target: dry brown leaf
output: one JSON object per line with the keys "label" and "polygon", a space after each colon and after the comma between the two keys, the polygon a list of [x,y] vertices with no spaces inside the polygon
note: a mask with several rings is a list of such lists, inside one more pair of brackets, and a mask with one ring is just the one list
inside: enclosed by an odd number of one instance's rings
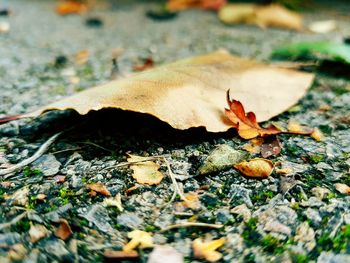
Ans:
{"label": "dry brown leaf", "polygon": [[274,168],[274,167],[273,163],[269,160],[261,158],[256,158],[249,161],[244,161],[238,164],[237,164],[233,166],[245,175],[249,177],[255,178],[259,178],[263,179],[268,177],[272,172]]}
{"label": "dry brown leaf", "polygon": [[129,162],[140,162],[130,165],[130,169],[134,170],[132,175],[135,180],[139,183],[141,184],[154,185],[159,184],[162,180],[164,176],[161,172],[158,171],[160,167],[158,164],[152,161],[142,161],[148,158],[147,157],[143,157],[132,155],[129,154],[129,158],[126,160]]}
{"label": "dry brown leaf", "polygon": [[226,115],[233,124],[233,127],[237,129],[238,133],[242,138],[247,139],[251,139],[260,136],[264,136],[273,135],[281,133],[281,131],[275,127],[276,126],[271,125],[267,128],[262,128],[257,122],[256,116],[254,112],[250,112],[246,113],[242,103],[236,100],[231,100],[230,98],[229,91],[227,91],[227,102],[230,108],[225,110]]}
{"label": "dry brown leaf", "polygon": [[276,4],[266,5],[244,4],[229,4],[221,8],[219,12],[219,19],[223,22],[227,24],[241,24],[239,23],[255,24],[261,27],[273,27],[290,29],[298,31],[302,29],[302,17],[297,13],[289,10],[282,6]]}
{"label": "dry brown leaf", "polygon": [[138,247],[142,249],[146,248],[150,248],[154,246],[153,243],[153,239],[150,233],[139,230],[134,230],[128,233],[128,237],[131,239],[127,244],[123,246],[123,251],[127,252],[131,252],[132,251],[136,248]]}
{"label": "dry brown leaf", "polygon": [[56,7],[56,12],[61,15],[64,15],[81,13],[85,12],[87,9],[86,5],[80,2],[74,1],[62,1],[64,2],[60,2]]}
{"label": "dry brown leaf", "polygon": [[341,193],[344,194],[350,194],[350,187],[348,185],[340,183],[336,183],[335,186],[336,190]]}
{"label": "dry brown leaf", "polygon": [[60,219],[59,222],[60,224],[58,228],[55,233],[56,236],[63,240],[67,240],[73,233],[69,224],[68,221],[64,219]]}
{"label": "dry brown leaf", "polygon": [[119,251],[107,250],[104,252],[104,256],[106,259],[115,260],[119,262],[119,260],[136,260],[134,259],[139,257],[137,256],[139,256],[137,251],[127,251],[129,252],[123,251]]}
{"label": "dry brown leaf", "polygon": [[154,66],[154,62],[152,58],[148,58],[144,60],[142,64],[137,64],[133,66],[133,70],[136,71],[142,71],[152,68]]}
{"label": "dry brown leaf", "polygon": [[174,128],[183,130],[195,127],[204,127],[211,132],[221,132],[226,131],[232,126],[225,117],[223,111],[225,104],[225,92],[230,88],[231,95],[242,103],[247,111],[253,111],[256,115],[258,122],[266,121],[293,106],[306,92],[313,80],[314,75],[287,69],[282,69],[233,56],[223,51],[187,59],[138,73],[128,78],[120,79],[89,89],[67,98],[44,107],[34,112],[20,116],[0,118],[0,123],[18,118],[35,117],[46,111],[72,109],[83,115],[91,111],[95,111],[105,108],[114,108],[153,115],[162,121],[166,122]]}
{"label": "dry brown leaf", "polygon": [[288,124],[287,128],[290,133],[301,134],[311,135],[312,134],[314,130],[308,127],[301,125],[297,122],[294,120],[290,120],[288,123]]}
{"label": "dry brown leaf", "polygon": [[209,241],[205,241],[204,242],[202,238],[196,238],[192,243],[193,250],[194,254],[194,257],[200,259],[204,259],[210,262],[215,262],[221,259],[222,257],[222,253],[215,251],[225,243],[225,238],[221,238],[216,240]]}
{"label": "dry brown leaf", "polygon": [[99,193],[104,196],[111,196],[110,192],[109,191],[105,185],[101,183],[94,183],[86,185],[87,188],[95,192]]}
{"label": "dry brown leaf", "polygon": [[318,128],[314,128],[313,131],[310,136],[317,141],[322,141],[324,139],[324,135],[323,134]]}
{"label": "dry brown leaf", "polygon": [[170,11],[179,11],[191,8],[200,8],[210,10],[218,10],[223,6],[225,5],[227,1],[225,0],[169,0],[167,4],[167,9]]}

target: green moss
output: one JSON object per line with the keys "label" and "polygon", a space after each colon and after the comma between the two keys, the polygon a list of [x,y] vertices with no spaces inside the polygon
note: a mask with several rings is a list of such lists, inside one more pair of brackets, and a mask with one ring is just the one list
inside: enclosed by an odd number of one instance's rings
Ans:
{"label": "green moss", "polygon": [[305,263],[310,262],[310,260],[308,256],[303,254],[293,254],[291,256],[292,258],[292,262],[295,263]]}
{"label": "green moss", "polygon": [[347,226],[342,226],[338,234],[334,237],[333,238],[328,235],[330,234],[324,234],[320,236],[317,240],[317,249],[319,253],[323,251],[331,251],[339,253],[341,252],[345,252],[350,249],[350,241],[349,243],[350,237],[350,225],[345,225]]}
{"label": "green moss", "polygon": [[246,221],[244,232],[243,230],[242,236],[248,246],[257,245],[257,243],[261,237],[261,236],[257,231],[256,232],[258,219],[256,218],[251,218],[247,223]]}
{"label": "green moss", "polygon": [[325,160],[325,155],[317,154],[312,155],[310,156],[310,160],[314,163],[319,163]]}
{"label": "green moss", "polygon": [[284,252],[285,251],[284,244],[279,241],[278,239],[273,236],[269,234],[268,234],[261,240],[261,244],[264,250],[264,251],[275,254],[280,254]]}
{"label": "green moss", "polygon": [[269,200],[274,196],[274,192],[270,191],[272,190],[266,190],[268,191],[262,190],[264,191],[260,191],[253,195],[251,199],[254,203],[259,202],[265,202]]}
{"label": "green moss", "polygon": [[28,166],[24,168],[23,171],[23,175],[26,177],[30,177],[40,175],[42,175],[42,171],[39,169],[35,169],[31,167]]}
{"label": "green moss", "polygon": [[12,232],[16,232],[20,233],[29,231],[30,227],[30,221],[27,219],[23,219],[21,220],[14,225],[11,226],[11,230]]}

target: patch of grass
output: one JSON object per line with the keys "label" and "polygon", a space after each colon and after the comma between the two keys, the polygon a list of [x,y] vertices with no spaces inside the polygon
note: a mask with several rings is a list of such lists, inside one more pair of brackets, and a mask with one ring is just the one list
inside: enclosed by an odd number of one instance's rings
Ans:
{"label": "patch of grass", "polygon": [[349,244],[350,236],[350,225],[345,225],[347,226],[342,226],[338,234],[334,237],[330,237],[327,233],[320,236],[317,240],[317,249],[319,253],[323,251],[332,251],[337,253],[344,252],[345,252],[350,249],[350,242]]}
{"label": "patch of grass", "polygon": [[11,226],[11,230],[12,232],[16,232],[20,233],[29,231],[30,227],[30,221],[27,219],[23,219],[21,220],[14,225]]}
{"label": "patch of grass", "polygon": [[321,162],[325,160],[325,155],[319,154],[315,154],[313,155],[312,155],[309,157],[312,162],[316,164]]}
{"label": "patch of grass", "polygon": [[273,199],[274,194],[275,193],[270,190],[266,190],[268,191],[262,190],[264,191],[260,191],[253,195],[251,199],[253,203],[260,202],[266,202],[266,201],[271,199],[272,197]]}
{"label": "patch of grass", "polygon": [[264,251],[275,254],[280,254],[284,252],[285,251],[284,244],[279,240],[273,236],[269,234],[268,234],[261,240],[261,244],[264,250]]}
{"label": "patch of grass", "polygon": [[261,236],[257,231],[256,232],[258,219],[256,218],[251,218],[247,223],[246,221],[244,232],[243,230],[242,236],[248,246],[257,245],[257,243],[261,237]]}

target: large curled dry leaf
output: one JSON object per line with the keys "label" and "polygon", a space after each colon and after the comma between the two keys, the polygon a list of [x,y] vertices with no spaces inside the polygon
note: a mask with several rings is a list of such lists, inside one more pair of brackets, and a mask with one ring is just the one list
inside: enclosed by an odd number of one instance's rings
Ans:
{"label": "large curled dry leaf", "polygon": [[223,23],[230,24],[238,24],[243,23],[250,24],[254,24],[264,28],[269,27],[283,28],[295,30],[302,30],[302,17],[297,13],[289,10],[284,7],[277,4],[266,5],[244,4],[229,4],[221,8],[219,12],[219,18]]}
{"label": "large curled dry leaf", "polygon": [[152,161],[143,161],[148,159],[146,158],[148,157],[143,157],[129,154],[129,158],[126,160],[130,163],[135,163],[129,166],[133,171],[132,177],[139,183],[141,184],[154,185],[159,184],[162,180],[164,176],[159,170],[160,166],[156,163]]}
{"label": "large curled dry leaf", "polygon": [[225,5],[227,1],[225,0],[169,0],[167,4],[167,9],[171,11],[177,11],[184,10],[190,8],[200,8],[210,10],[218,10],[223,6]]}
{"label": "large curled dry leaf", "polygon": [[274,168],[274,167],[273,163],[269,160],[261,158],[256,158],[249,161],[244,161],[238,164],[234,165],[234,167],[240,171],[240,172],[249,177],[256,178],[264,179],[268,177],[272,172]]}
{"label": "large curled dry leaf", "polygon": [[46,111],[72,109],[83,115],[91,111],[97,111],[104,108],[116,108],[124,110],[149,114],[169,124],[174,128],[183,130],[195,127],[204,127],[211,132],[223,132],[228,130],[231,126],[224,115],[225,99],[225,93],[229,88],[232,97],[242,102],[246,110],[255,112],[258,122],[266,121],[293,106],[306,92],[313,80],[314,75],[293,70],[279,68],[259,63],[254,61],[233,56],[223,51],[210,54],[182,60],[174,63],[158,67],[135,74],[129,78],[119,79],[100,86],[95,87],[44,107],[32,113],[19,116],[23,117],[35,117]]}
{"label": "large curled dry leaf", "polygon": [[215,262],[221,259],[222,258],[222,254],[216,250],[220,247],[225,244],[225,238],[221,238],[216,240],[208,241],[203,241],[202,238],[196,238],[192,243],[193,250],[195,258],[202,259],[204,259],[210,262]]}

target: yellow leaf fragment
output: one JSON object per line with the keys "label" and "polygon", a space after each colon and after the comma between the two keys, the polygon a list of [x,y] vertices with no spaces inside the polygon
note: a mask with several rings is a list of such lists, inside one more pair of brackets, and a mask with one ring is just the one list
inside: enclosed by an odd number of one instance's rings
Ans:
{"label": "yellow leaf fragment", "polygon": [[218,15],[220,20],[224,23],[229,24],[238,24],[243,23],[250,24],[254,24],[264,28],[267,27],[286,28],[284,29],[298,30],[298,31],[302,29],[302,17],[298,13],[291,11],[280,5],[276,4],[266,5],[244,4],[229,4],[221,8]]}
{"label": "yellow leaf fragment", "polygon": [[186,200],[181,202],[181,205],[186,208],[195,209],[201,208],[200,207],[200,203],[198,195],[198,193],[194,192],[190,192],[183,195],[186,197]]}
{"label": "yellow leaf fragment", "polygon": [[336,183],[335,186],[336,190],[341,193],[344,194],[350,194],[350,187],[348,185],[340,183]]}
{"label": "yellow leaf fragment", "polygon": [[202,238],[196,238],[192,243],[193,250],[195,258],[202,259],[204,259],[210,262],[215,262],[221,259],[222,258],[222,254],[216,250],[220,247],[225,244],[225,238],[221,238],[216,240],[209,241],[205,241],[204,242]]}
{"label": "yellow leaf fragment", "polygon": [[252,139],[247,143],[243,145],[243,149],[249,152],[249,153],[253,153],[256,154],[260,153],[261,149],[261,145],[263,144],[264,140],[263,138],[255,138],[253,139]]}
{"label": "yellow leaf fragment", "polygon": [[146,157],[142,157],[134,155],[129,155],[129,157],[127,161],[132,163],[137,162],[134,164],[130,165],[130,169],[134,170],[132,175],[135,180],[140,184],[155,185],[159,184],[162,180],[164,176],[161,172],[158,171],[160,167],[158,164],[152,161],[143,161],[148,158]]}
{"label": "yellow leaf fragment", "polygon": [[128,236],[131,240],[125,245],[124,244],[123,251],[125,252],[129,252],[134,251],[134,249],[138,247],[142,249],[145,248],[150,248],[154,246],[153,241],[153,239],[150,233],[139,230],[134,230],[130,232],[129,231]]}
{"label": "yellow leaf fragment", "polygon": [[254,178],[261,178],[263,179],[268,177],[272,172],[274,168],[274,167],[273,163],[269,160],[261,158],[256,158],[249,161],[244,161],[233,166],[246,176]]}
{"label": "yellow leaf fragment", "polygon": [[310,136],[317,141],[322,141],[324,139],[324,135],[323,134],[318,128],[314,128],[314,129]]}

